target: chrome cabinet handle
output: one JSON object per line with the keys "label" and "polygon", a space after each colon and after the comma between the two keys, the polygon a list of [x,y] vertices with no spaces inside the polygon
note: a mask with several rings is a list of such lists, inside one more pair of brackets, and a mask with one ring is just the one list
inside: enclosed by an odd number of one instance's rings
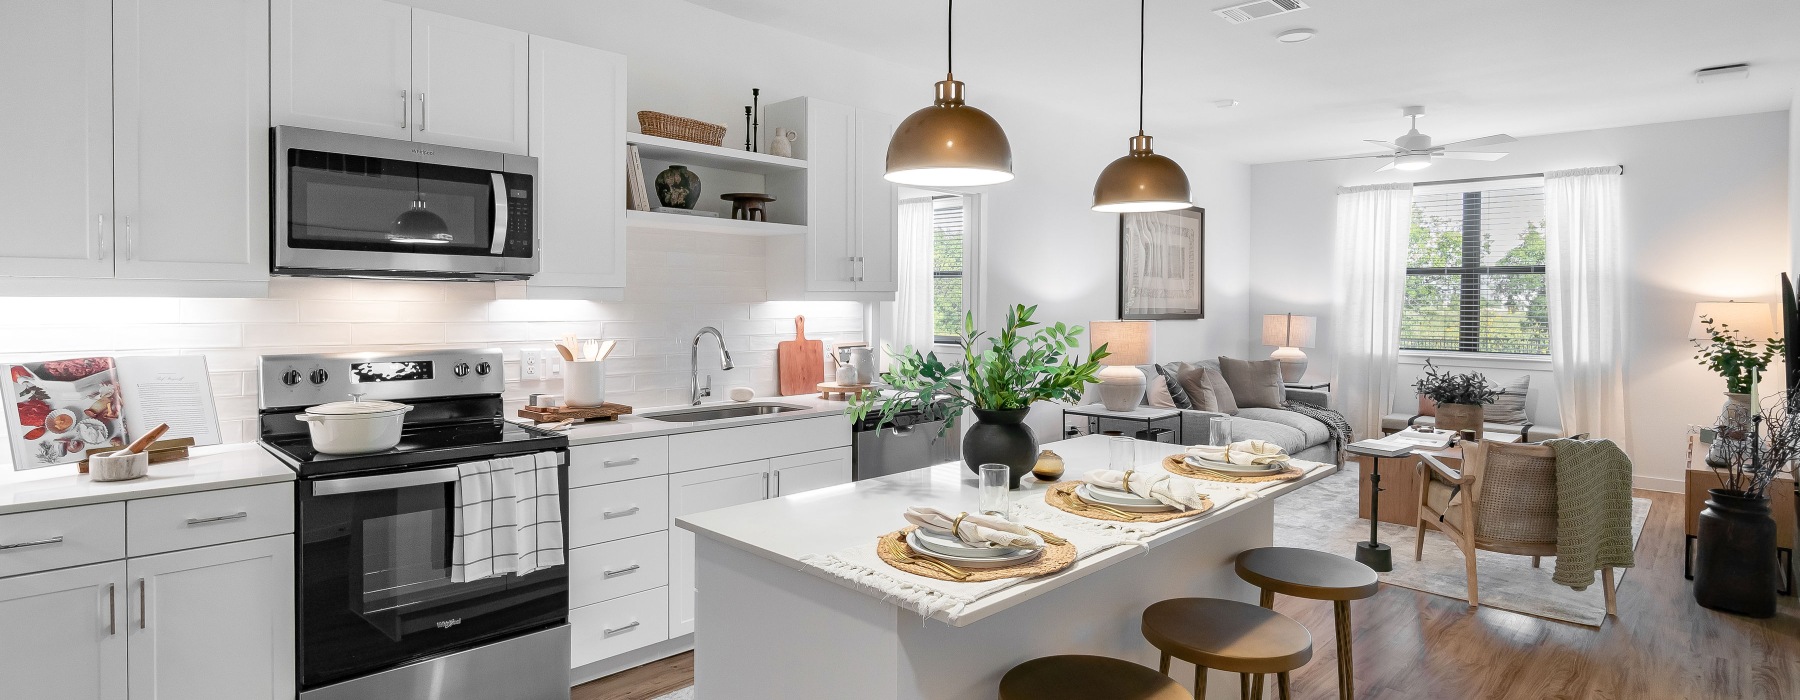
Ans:
{"label": "chrome cabinet handle", "polygon": [[190,518],[185,521],[187,525],[196,525],[208,523],[242,519],[247,517],[247,511],[240,511],[235,513],[226,515],[203,518]]}
{"label": "chrome cabinet handle", "polygon": [[459,473],[457,467],[445,467],[419,472],[404,472],[393,474],[335,479],[314,482],[312,487],[314,496],[338,495],[380,490],[391,490],[444,483],[453,483],[459,480]]}
{"label": "chrome cabinet handle", "polygon": [[640,621],[634,621],[626,625],[620,627],[604,629],[603,632],[603,637],[631,630],[641,625]]}
{"label": "chrome cabinet handle", "polygon": [[624,510],[618,511],[606,511],[602,513],[603,519],[611,519],[611,518],[628,516],[638,512],[642,509],[637,506],[632,506]]}
{"label": "chrome cabinet handle", "polygon": [[773,471],[772,474],[773,481],[772,494],[775,498],[781,496],[780,471]]}
{"label": "chrome cabinet handle", "polygon": [[108,610],[108,636],[115,636],[117,632],[116,625],[116,584],[110,583],[107,586]]}
{"label": "chrome cabinet handle", "polygon": [[139,594],[139,605],[140,621],[139,630],[147,629],[147,615],[148,615],[146,603],[147,595],[147,583],[145,578],[138,578]]}
{"label": "chrome cabinet handle", "polygon": [[107,238],[106,233],[105,214],[97,214],[98,225],[96,231],[96,242],[98,259],[104,260],[107,256]]}
{"label": "chrome cabinet handle", "polygon": [[408,90],[402,89],[400,92],[400,99],[402,103],[402,129],[408,129],[410,125],[409,116],[410,108],[410,104],[408,100]]}
{"label": "chrome cabinet handle", "polygon": [[602,462],[602,466],[606,468],[632,465],[641,462],[641,458],[635,456],[627,459],[619,460],[610,460]]}
{"label": "chrome cabinet handle", "polygon": [[421,92],[417,95],[420,106],[420,118],[417,124],[417,129],[423,132],[426,128],[426,93]]}
{"label": "chrome cabinet handle", "polygon": [[135,260],[135,233],[129,216],[121,218],[125,229],[126,250],[125,255],[125,259],[129,261]]}
{"label": "chrome cabinet handle", "polygon": [[764,482],[765,492],[765,498],[773,497],[771,493],[770,476],[769,472],[765,472],[761,474]]}
{"label": "chrome cabinet handle", "polygon": [[49,538],[31,541],[9,544],[0,545],[0,550],[8,550],[55,544],[63,542],[64,538],[61,536],[55,536]]}
{"label": "chrome cabinet handle", "polygon": [[604,571],[602,573],[603,578],[609,578],[630,573],[639,570],[642,566],[635,564],[619,569]]}

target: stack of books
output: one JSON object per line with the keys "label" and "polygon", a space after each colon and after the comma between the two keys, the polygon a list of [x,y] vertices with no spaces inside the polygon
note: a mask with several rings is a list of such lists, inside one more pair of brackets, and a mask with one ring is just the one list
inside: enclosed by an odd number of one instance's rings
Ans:
{"label": "stack of books", "polygon": [[1398,457],[1405,456],[1419,450],[1440,450],[1448,447],[1452,433],[1445,431],[1422,432],[1412,427],[1394,434],[1377,439],[1368,439],[1352,443],[1349,447],[1359,452],[1381,456]]}

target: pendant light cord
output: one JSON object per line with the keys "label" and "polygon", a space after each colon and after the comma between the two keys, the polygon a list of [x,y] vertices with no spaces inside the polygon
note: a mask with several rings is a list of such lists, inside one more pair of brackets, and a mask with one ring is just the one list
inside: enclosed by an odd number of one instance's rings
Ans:
{"label": "pendant light cord", "polygon": [[947,64],[947,74],[953,75],[953,46],[954,0],[947,0],[947,23],[946,42]]}
{"label": "pendant light cord", "polygon": [[1139,107],[1139,131],[1141,136],[1144,132],[1145,59],[1146,35],[1146,8],[1147,0],[1140,0],[1140,84]]}

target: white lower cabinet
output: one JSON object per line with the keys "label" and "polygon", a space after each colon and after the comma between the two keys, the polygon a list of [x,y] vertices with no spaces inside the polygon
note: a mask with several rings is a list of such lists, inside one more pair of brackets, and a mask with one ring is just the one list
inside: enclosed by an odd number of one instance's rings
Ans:
{"label": "white lower cabinet", "polygon": [[763,500],[767,496],[769,460],[756,460],[741,463],[677,473],[670,476],[670,604],[668,613],[670,634],[677,636],[693,632],[695,615],[695,577],[694,536],[685,530],[673,527],[673,519],[685,515]]}
{"label": "white lower cabinet", "polygon": [[771,498],[786,496],[825,487],[852,482],[852,447],[838,448],[776,458],[769,460],[771,479],[769,494]]}
{"label": "white lower cabinet", "polygon": [[571,550],[569,559],[570,575],[571,607],[576,608],[667,585],[668,579],[668,531],[651,533]]}
{"label": "white lower cabinet", "polygon": [[579,547],[668,529],[668,477],[656,476],[570,490],[570,547]]}
{"label": "white lower cabinet", "polygon": [[598,661],[670,638],[667,616],[669,597],[666,586],[653,589],[572,610],[570,614],[572,629],[572,665],[577,667]]}
{"label": "white lower cabinet", "polygon": [[111,562],[0,579],[0,680],[0,696],[23,698],[56,698],[60,700],[123,700],[126,696],[126,562]]}
{"label": "white lower cabinet", "polygon": [[295,669],[294,546],[291,534],[128,559],[129,590],[125,595],[130,614],[121,618],[129,648],[129,697],[133,700],[277,700],[294,698]]}

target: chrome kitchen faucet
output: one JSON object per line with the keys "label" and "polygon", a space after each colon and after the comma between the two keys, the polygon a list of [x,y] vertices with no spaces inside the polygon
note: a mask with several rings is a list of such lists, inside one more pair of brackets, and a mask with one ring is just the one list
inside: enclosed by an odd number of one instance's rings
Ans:
{"label": "chrome kitchen faucet", "polygon": [[698,346],[703,336],[710,334],[718,340],[720,352],[721,369],[728,371],[733,369],[733,362],[720,332],[715,327],[707,326],[697,330],[690,347],[691,405],[701,405],[701,399],[712,396],[710,374],[704,387],[700,384],[697,365]]}

